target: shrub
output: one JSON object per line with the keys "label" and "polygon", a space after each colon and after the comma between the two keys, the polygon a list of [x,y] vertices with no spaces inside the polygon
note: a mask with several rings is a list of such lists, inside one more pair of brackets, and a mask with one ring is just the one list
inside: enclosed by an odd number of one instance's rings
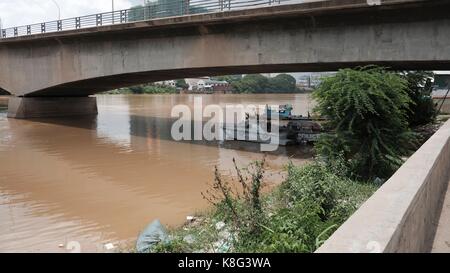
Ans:
{"label": "shrub", "polygon": [[269,87],[269,79],[259,74],[250,74],[243,77],[242,80],[233,82],[233,86],[235,90],[239,93],[263,93],[267,91]]}
{"label": "shrub", "polygon": [[222,79],[225,79],[231,83],[235,91],[239,93],[291,93],[299,91],[296,86],[296,80],[293,76],[286,74],[280,74],[275,77],[271,78],[266,77],[260,74],[250,74],[245,76],[241,79],[228,77],[222,77]]}
{"label": "shrub", "polygon": [[326,126],[331,132],[322,136],[316,146],[317,153],[330,162],[342,153],[352,172],[360,178],[369,179],[376,177],[386,178],[392,175],[403,162],[402,157],[410,152],[411,144],[416,141],[416,137],[410,130],[408,126],[408,112],[409,106],[412,102],[407,92],[407,81],[397,74],[378,67],[366,67],[357,69],[342,69],[334,76],[325,78],[313,95],[318,104],[315,111],[328,119]]}
{"label": "shrub", "polygon": [[260,223],[264,221],[263,218],[264,216],[261,197],[261,190],[263,186],[263,182],[265,158],[261,161],[255,161],[244,169],[239,169],[235,160],[233,160],[238,181],[233,184],[240,184],[240,190],[233,190],[228,181],[222,177],[217,168],[215,168],[215,181],[212,187],[212,191],[206,191],[206,193],[202,193],[203,197],[215,206],[222,213],[224,220],[232,224],[232,229],[241,233],[254,234],[259,233],[261,229]]}
{"label": "shrub", "polygon": [[270,79],[269,80],[269,90],[270,92],[281,93],[291,93],[297,91],[296,83],[296,79],[292,76],[287,74],[280,74],[275,77]]}
{"label": "shrub", "polygon": [[184,89],[182,90],[187,90],[189,88],[189,84],[186,84],[188,83],[184,80],[186,79],[178,79],[180,80],[176,80],[176,87],[179,88]]}
{"label": "shrub", "polygon": [[432,91],[432,79],[434,76],[434,72],[420,71],[412,71],[410,72],[403,72],[402,75],[407,82],[407,91],[411,101],[408,108],[408,121],[411,126],[417,126],[426,124],[432,122],[436,118],[437,112],[436,108],[431,95]]}
{"label": "shrub", "polygon": [[[348,173],[346,161],[339,159],[332,164],[327,164],[323,161],[317,160],[305,166],[297,167],[292,164],[287,166],[287,179],[275,191],[265,195],[261,194],[264,177],[264,160],[253,163],[246,168],[239,169],[234,161],[237,180],[233,183],[222,177],[216,168],[216,178],[211,189],[204,194],[205,198],[215,205],[213,211],[205,216],[199,224],[172,231],[170,242],[158,245],[154,252],[214,252],[263,253],[271,252],[282,253],[313,252],[358,208],[376,189],[375,185],[362,183],[351,180],[345,175]],[[226,226],[221,230],[216,229],[216,224],[223,221]],[[241,185],[238,190],[233,185]]]}

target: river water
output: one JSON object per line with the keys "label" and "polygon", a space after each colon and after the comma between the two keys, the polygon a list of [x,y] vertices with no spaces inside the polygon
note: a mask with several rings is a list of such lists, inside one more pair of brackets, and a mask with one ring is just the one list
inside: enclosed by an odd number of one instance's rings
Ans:
{"label": "river water", "polygon": [[[99,116],[89,117],[23,120],[7,119],[6,114],[7,97],[0,98],[0,252],[67,252],[80,250],[84,252],[105,252],[105,244],[111,243],[125,249],[133,244],[140,231],[151,221],[158,219],[167,226],[177,226],[183,224],[187,216],[208,208],[208,204],[201,195],[213,180],[214,166],[218,167],[225,176],[232,175],[234,157],[241,167],[262,157],[258,145],[240,142],[213,143],[172,141],[170,132],[173,121],[170,117],[172,107],[179,104],[193,105],[194,95],[123,95],[98,97]],[[203,103],[209,104],[294,104],[295,114],[305,114],[312,109],[310,95],[296,94],[265,94],[261,95],[203,95]],[[291,160],[296,164],[302,164],[310,158],[309,148],[304,147],[281,148],[267,157],[267,184],[272,185],[281,182],[284,175],[283,166]]]}

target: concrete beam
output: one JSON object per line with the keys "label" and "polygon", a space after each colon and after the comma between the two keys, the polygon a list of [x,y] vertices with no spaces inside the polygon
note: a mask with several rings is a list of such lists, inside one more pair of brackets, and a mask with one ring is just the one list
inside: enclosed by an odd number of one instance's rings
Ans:
{"label": "concrete beam", "polygon": [[405,252],[409,253],[430,252],[432,247],[444,196],[450,176],[450,120],[412,156],[404,164],[367,202],[326,241],[322,247],[318,249],[317,253],[339,253],[380,252],[384,253]]}
{"label": "concrete beam", "polygon": [[[125,32],[132,33],[147,31],[153,31],[156,29],[167,30],[190,26],[209,25],[214,25],[228,23],[238,23],[250,21],[272,20],[282,18],[304,16],[313,17],[327,14],[346,13],[357,13],[368,8],[378,8],[382,7],[383,10],[395,10],[400,8],[421,7],[429,0],[380,0],[380,4],[368,4],[369,0],[307,0],[302,3],[273,5],[268,7],[260,7],[238,10],[188,15],[176,16],[139,21],[113,25],[91,27],[78,29],[22,36],[12,37],[0,39],[0,44],[6,44],[46,40],[61,39],[72,37],[94,37],[117,34]],[[435,5],[439,2],[445,2],[445,0],[435,0],[434,3],[426,3],[426,5]]]}
{"label": "concrete beam", "polygon": [[85,96],[117,88],[149,82],[199,76],[250,73],[313,71],[324,71],[370,64],[376,64],[397,69],[450,69],[450,24],[450,1],[389,0],[381,1],[382,6],[369,6],[366,0],[333,0],[303,4],[283,5],[266,8],[170,18],[119,25],[9,39],[0,41],[0,86],[17,96],[33,97],[50,96]]}
{"label": "concrete beam", "polygon": [[27,119],[33,118],[54,117],[90,115],[95,115],[98,113],[97,106],[97,102],[95,97],[80,97],[82,98],[73,97],[57,98],[59,97],[43,98],[9,97],[8,114],[8,118]]}

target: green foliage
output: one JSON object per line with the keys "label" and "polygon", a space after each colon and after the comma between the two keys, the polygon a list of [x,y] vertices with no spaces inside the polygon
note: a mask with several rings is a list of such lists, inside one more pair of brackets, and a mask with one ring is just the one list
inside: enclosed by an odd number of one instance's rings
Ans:
{"label": "green foliage", "polygon": [[177,92],[176,88],[170,86],[156,85],[149,85],[143,87],[143,94],[173,94],[177,93]]}
{"label": "green foliage", "polygon": [[[172,231],[172,240],[166,244],[159,245],[154,252],[201,252],[274,253],[308,253],[313,252],[376,190],[376,186],[353,181],[346,176],[348,172],[346,163],[342,160],[338,160],[329,165],[316,159],[313,163],[302,167],[297,167],[291,164],[287,166],[288,176],[282,185],[266,196],[261,194],[264,172],[264,161],[254,163],[243,169],[238,169],[235,162],[237,180],[234,184],[241,185],[241,189],[237,191],[216,171],[216,179],[211,191],[207,192],[206,197],[215,205],[213,211],[205,216],[200,224]],[[215,226],[219,221],[225,221],[226,227],[221,231],[217,230]],[[188,235],[195,240],[189,243],[185,239]],[[224,231],[229,234],[224,236]]]}
{"label": "green foliage", "polygon": [[434,73],[429,71],[413,71],[411,72],[403,72],[402,75],[407,81],[408,85],[407,91],[412,103],[409,104],[408,121],[411,126],[417,126],[426,124],[431,122],[435,120],[437,113],[437,111],[431,95],[433,87],[432,86],[432,78],[434,77]]}
{"label": "green foliage", "polygon": [[235,88],[238,93],[263,93],[267,91],[269,86],[269,82],[268,78],[264,77],[263,75],[257,74],[251,74],[243,77],[244,78],[240,81],[233,83],[233,87]]}
{"label": "green foliage", "polygon": [[286,74],[280,74],[275,77],[269,80],[269,89],[277,92],[286,93],[292,92],[296,90],[296,80],[293,76]]}
{"label": "green foliage", "polygon": [[412,102],[407,92],[407,81],[397,74],[377,67],[364,67],[366,68],[340,70],[335,76],[325,78],[313,95],[318,104],[315,111],[329,120],[325,126],[333,131],[322,136],[316,146],[317,153],[329,161],[334,160],[338,155],[342,154],[353,172],[360,178],[368,179],[376,177],[387,178],[391,176],[403,162],[402,156],[407,155],[416,139],[415,135],[408,129],[408,107]]}
{"label": "green foliage", "polygon": [[356,182],[351,180],[345,176],[347,172],[345,164],[341,160],[337,160],[332,166],[317,160],[310,164],[302,167],[296,167],[291,164],[287,167],[288,176],[279,189],[265,199],[266,205],[265,215],[268,215],[261,224],[263,228],[261,234],[246,234],[240,236],[240,240],[236,247],[237,252],[314,252],[367,198],[371,196],[377,188],[373,185]]}
{"label": "green foliage", "polygon": [[229,80],[236,92],[241,93],[290,93],[297,92],[296,82],[295,78],[290,75],[286,74],[280,74],[273,78],[268,78],[260,74],[251,74],[245,76],[240,80]]}
{"label": "green foliage", "polygon": [[185,90],[189,88],[189,86],[185,80],[186,79],[178,79],[180,80],[176,80],[176,87]]}
{"label": "green foliage", "polygon": [[263,181],[265,160],[254,162],[242,170],[238,168],[236,161],[233,159],[236,175],[238,179],[238,183],[241,187],[240,191],[233,190],[229,181],[222,177],[217,168],[215,170],[215,180],[212,186],[212,191],[209,190],[202,194],[205,199],[218,208],[218,210],[223,212],[223,218],[232,224],[234,230],[238,230],[242,233],[254,234],[260,232],[260,225],[263,215],[263,211],[261,197],[261,189],[263,185]]}
{"label": "green foliage", "polygon": [[220,81],[225,81],[232,85],[242,80],[243,78],[243,76],[241,75],[229,75],[225,76],[220,76],[214,77],[211,79],[215,80]]}
{"label": "green foliage", "polygon": [[107,92],[107,94],[176,94],[177,92],[176,88],[170,86],[160,85],[137,85],[139,86],[134,86],[126,88],[123,88]]}

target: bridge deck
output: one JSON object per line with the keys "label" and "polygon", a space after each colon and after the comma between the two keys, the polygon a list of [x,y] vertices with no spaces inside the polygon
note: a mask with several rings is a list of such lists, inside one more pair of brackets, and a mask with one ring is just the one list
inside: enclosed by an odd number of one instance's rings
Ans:
{"label": "bridge deck", "polygon": [[444,200],[440,218],[438,224],[436,233],[433,245],[432,252],[439,253],[450,253],[450,181],[448,186]]}

